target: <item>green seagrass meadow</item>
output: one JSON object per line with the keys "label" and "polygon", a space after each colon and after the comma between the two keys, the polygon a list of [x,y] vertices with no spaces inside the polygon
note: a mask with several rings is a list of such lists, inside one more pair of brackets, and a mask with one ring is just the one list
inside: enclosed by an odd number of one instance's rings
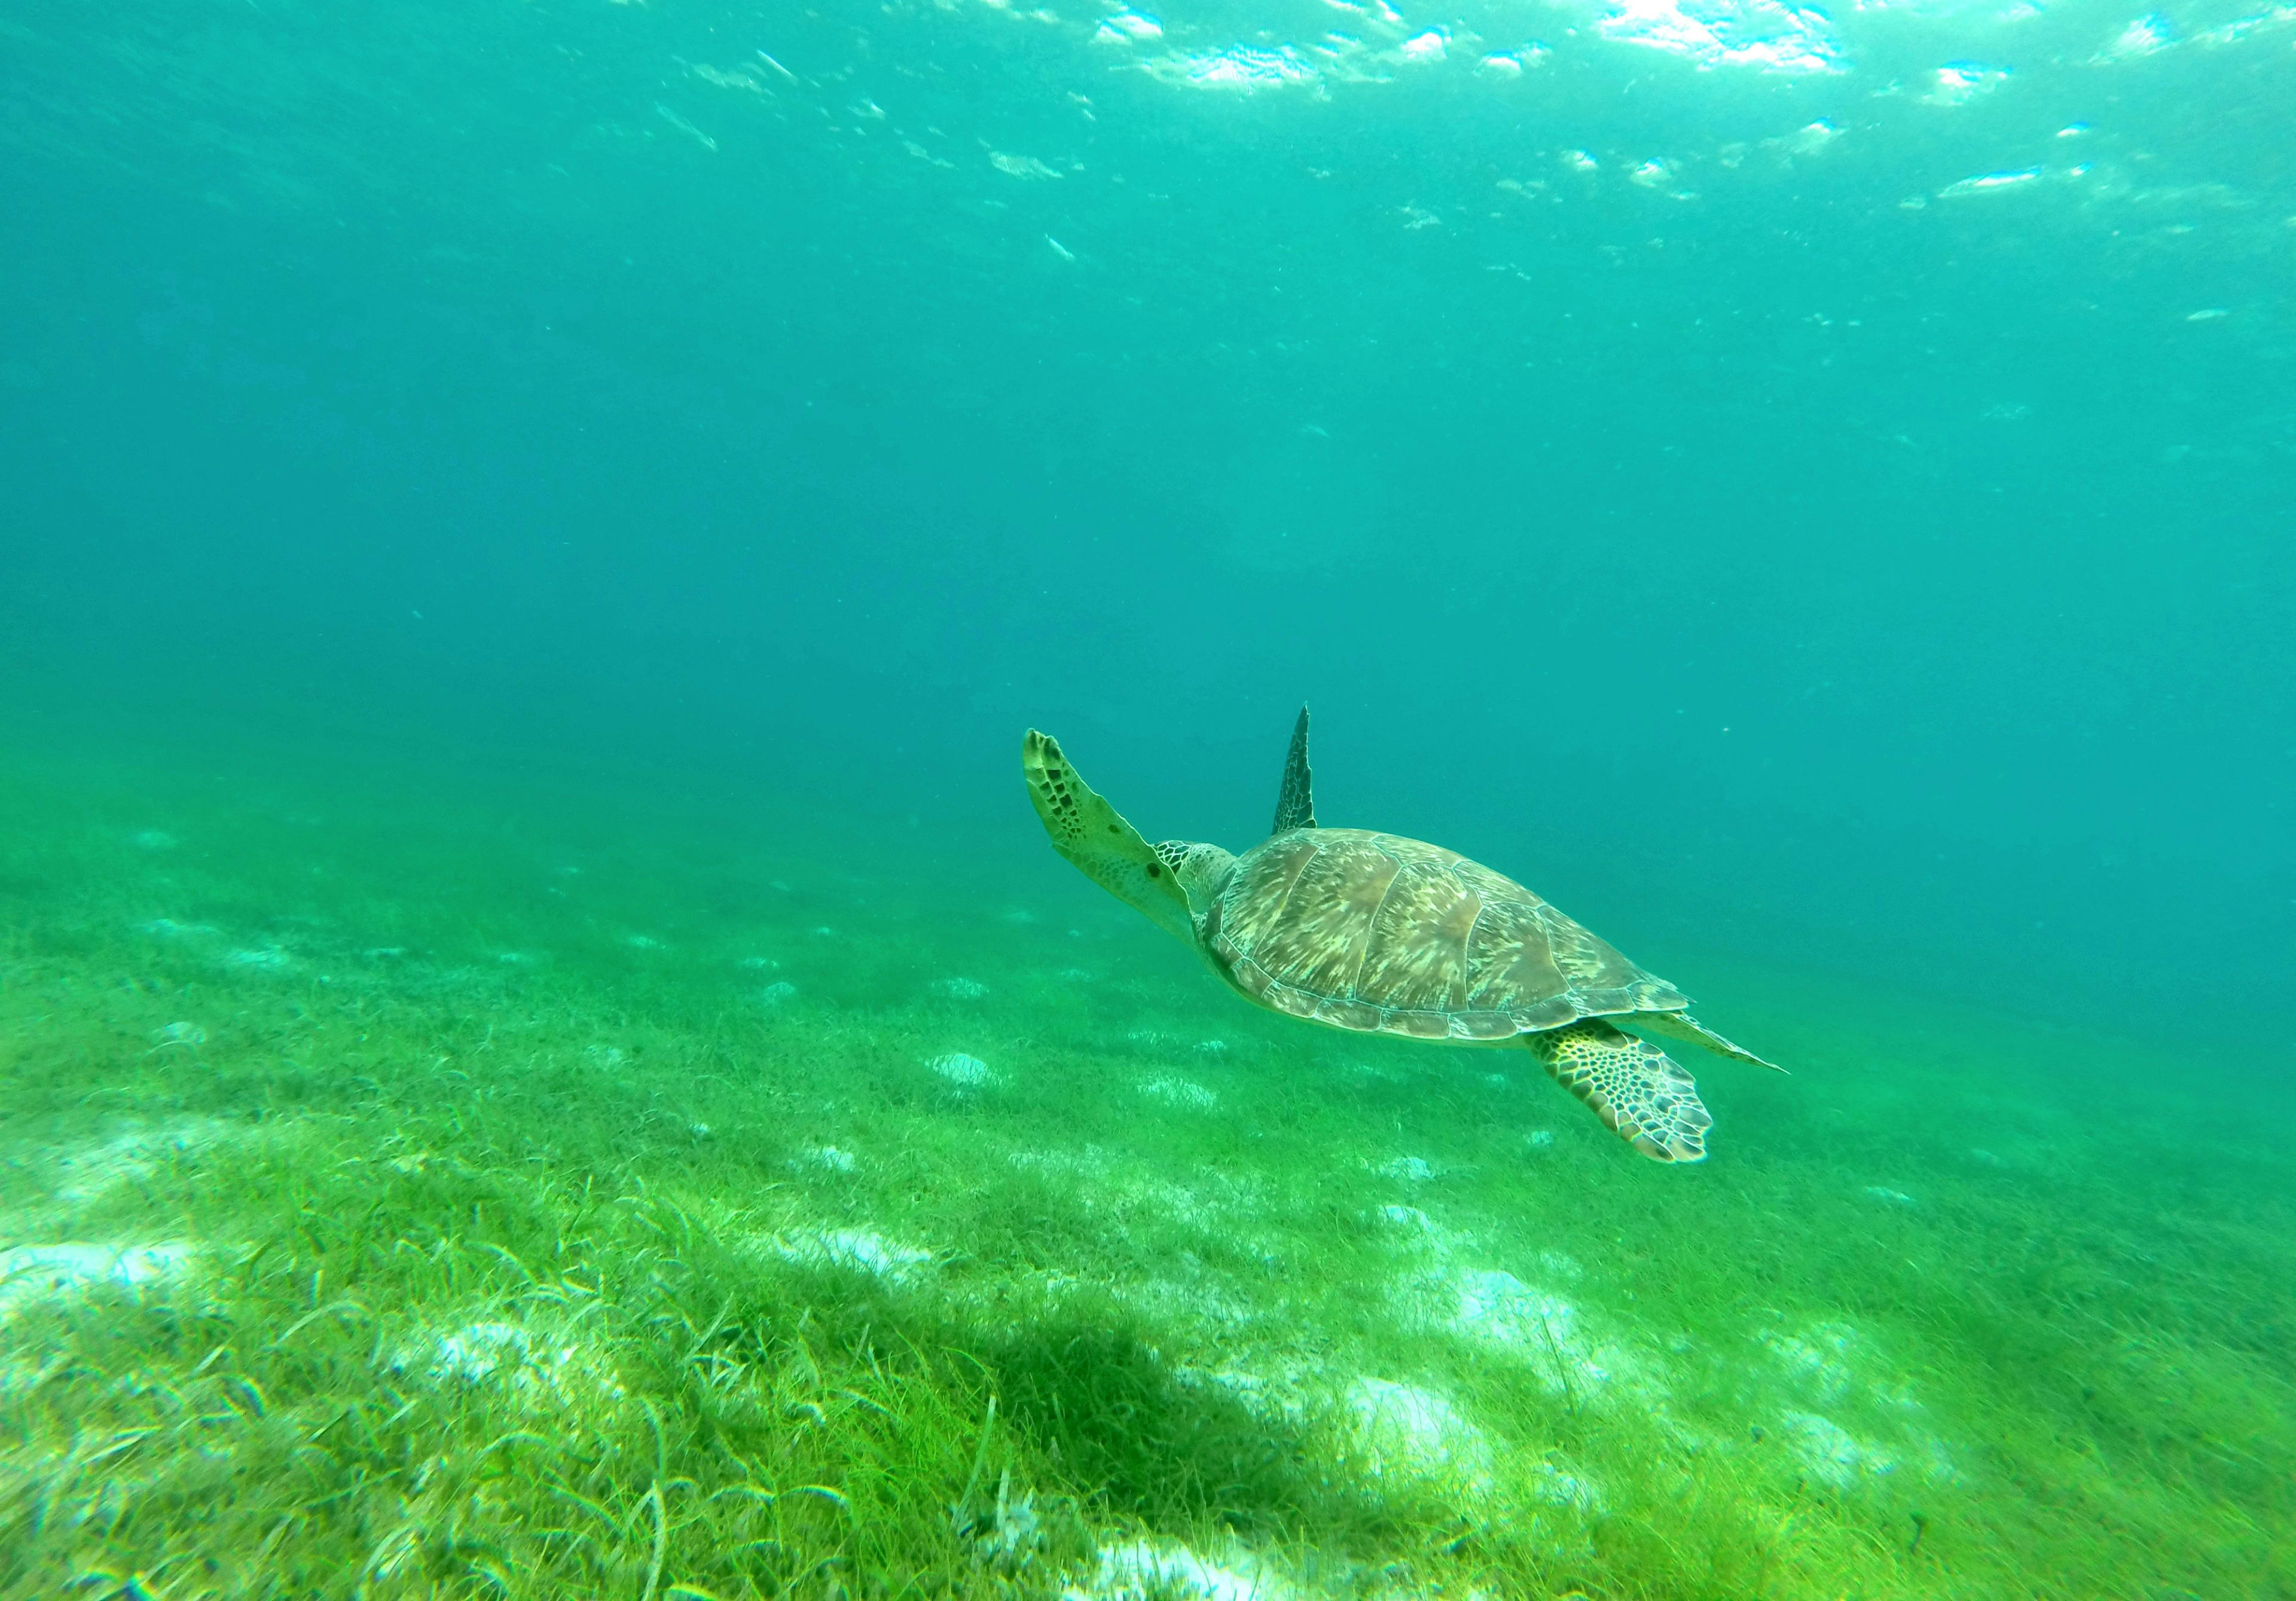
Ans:
{"label": "green seagrass meadow", "polygon": [[1692,1062],[1716,1119],[1710,1162],[1669,1171],[1623,1147],[1517,1050],[1436,1047],[1324,1031],[1257,1012],[1043,850],[1017,786],[1008,859],[950,850],[926,817],[900,850],[813,825],[583,784],[316,770],[241,751],[192,768],[20,749],[0,770],[0,1593],[13,1597],[2280,1597],[2296,1587],[2296,1177],[2284,1071],[2140,1044],[1775,967],[1749,950],[1652,963],[1792,1076]]}

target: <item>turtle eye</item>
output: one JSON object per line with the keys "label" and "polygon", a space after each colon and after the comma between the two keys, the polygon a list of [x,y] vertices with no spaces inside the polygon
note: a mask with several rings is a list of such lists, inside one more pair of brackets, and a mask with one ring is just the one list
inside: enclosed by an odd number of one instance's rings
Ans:
{"label": "turtle eye", "polygon": [[1160,864],[1152,862],[1147,865],[1146,871],[1151,879],[1160,877],[1162,868]]}

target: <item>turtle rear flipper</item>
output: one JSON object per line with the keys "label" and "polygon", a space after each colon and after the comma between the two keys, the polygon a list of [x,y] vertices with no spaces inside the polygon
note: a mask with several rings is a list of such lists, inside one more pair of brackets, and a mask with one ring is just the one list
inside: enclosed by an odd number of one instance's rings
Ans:
{"label": "turtle rear flipper", "polygon": [[1591,1017],[1565,1027],[1524,1036],[1527,1044],[1557,1081],[1568,1088],[1641,1154],[1660,1162],[1688,1162],[1705,1159],[1704,1135],[1714,1121],[1699,1098],[1693,1077],[1657,1047]]}
{"label": "turtle rear flipper", "polygon": [[1721,1055],[1783,1072],[1788,1071],[1745,1049],[1699,1022],[1685,1011],[1649,1010],[1625,1014],[1620,1019],[1636,1030],[1651,1032],[1675,1041],[1695,1044]]}

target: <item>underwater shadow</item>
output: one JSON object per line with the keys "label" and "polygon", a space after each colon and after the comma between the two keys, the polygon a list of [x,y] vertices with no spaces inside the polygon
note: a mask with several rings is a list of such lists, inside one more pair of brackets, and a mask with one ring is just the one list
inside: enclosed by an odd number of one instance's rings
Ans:
{"label": "underwater shadow", "polygon": [[933,1367],[996,1407],[996,1429],[1025,1448],[1097,1515],[1178,1534],[1213,1524],[1267,1539],[1316,1530],[1319,1539],[1373,1539],[1453,1518],[1443,1507],[1364,1474],[1345,1433],[1308,1408],[1249,1400],[1210,1375],[1172,1364],[1136,1314],[1112,1298],[1092,1294],[1037,1316],[1001,1318],[923,1297],[868,1291],[849,1279],[841,1297],[825,1282],[806,1285],[810,1324],[822,1334],[840,1324],[859,1355]]}

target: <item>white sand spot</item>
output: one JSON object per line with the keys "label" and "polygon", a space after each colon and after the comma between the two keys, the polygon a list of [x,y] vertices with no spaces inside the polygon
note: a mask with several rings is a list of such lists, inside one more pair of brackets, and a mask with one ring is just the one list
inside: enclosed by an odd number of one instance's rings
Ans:
{"label": "white sand spot", "polygon": [[1468,1270],[1456,1276],[1452,1326],[1464,1334],[1529,1359],[1548,1388],[1559,1392],[1596,1389],[1620,1378],[1639,1377],[1639,1364],[1623,1349],[1596,1340],[1586,1326],[1578,1308],[1567,1299],[1531,1286],[1502,1270]]}
{"label": "white sand spot", "polygon": [[1457,1277],[1455,1326],[1492,1343],[1514,1346],[1575,1339],[1578,1312],[1570,1301],[1531,1287],[1505,1270],[1488,1269],[1463,1271]]}
{"label": "white sand spot", "polygon": [[1139,1083],[1136,1088],[1141,1095],[1175,1106],[1195,1110],[1209,1110],[1217,1104],[1218,1096],[1211,1089],[1189,1080],[1177,1078],[1161,1078]]}
{"label": "white sand spot", "polygon": [[1474,1486],[1488,1484],[1492,1455],[1487,1439],[1443,1395],[1430,1390],[1365,1375],[1349,1386],[1345,1398],[1354,1422],[1357,1441],[1374,1474],[1439,1474],[1457,1477]]}
{"label": "white sand spot", "polygon": [[1218,1208],[1188,1187],[1162,1179],[1150,1179],[1126,1186],[1116,1196],[1118,1208],[1128,1215],[1144,1213],[1148,1218],[1177,1221],[1201,1230],[1212,1230],[1218,1220]]}
{"label": "white sand spot", "polygon": [[792,1166],[817,1168],[828,1171],[850,1174],[856,1170],[858,1162],[853,1154],[832,1145],[808,1148],[792,1160]]}
{"label": "white sand spot", "polygon": [[[1240,1330],[1256,1320],[1256,1311],[1246,1301],[1220,1285],[1203,1282],[1182,1283],[1165,1277],[1114,1286],[1119,1298],[1165,1324],[1200,1323],[1227,1331]],[[1189,1253],[1183,1253],[1183,1265],[1201,1267]]]}
{"label": "white sand spot", "polygon": [[1766,1335],[1763,1342],[1808,1392],[1830,1399],[1857,1392],[1896,1412],[1919,1412],[1922,1408],[1906,1381],[1884,1372],[1878,1375],[1857,1365],[1853,1353],[1871,1354],[1872,1342],[1848,1323],[1824,1322],[1810,1326],[1800,1337],[1781,1334]]}
{"label": "white sand spot", "polygon": [[1764,1336],[1764,1343],[1804,1390],[1821,1400],[1832,1400],[1849,1393],[1859,1380],[1849,1362],[1849,1354],[1857,1342],[1856,1330],[1844,1324],[1828,1322],[1811,1326],[1800,1336],[1774,1334]]}
{"label": "white sand spot", "polygon": [[486,1321],[439,1337],[425,1374],[434,1383],[480,1382],[508,1365],[522,1360],[529,1342],[524,1332],[507,1323]]}
{"label": "white sand spot", "polygon": [[150,1037],[154,1042],[154,1050],[174,1047],[193,1047],[205,1043],[208,1037],[204,1029],[192,1022],[178,1021],[152,1030]]}
{"label": "white sand spot", "polygon": [[1904,1192],[1882,1186],[1868,1186],[1863,1190],[1866,1195],[1886,1204],[1898,1207],[1911,1208],[1918,1204],[1915,1197]]}
{"label": "white sand spot", "polygon": [[756,991],[755,999],[759,1006],[769,1008],[776,1008],[785,1005],[797,998],[799,991],[795,985],[785,981],[778,981]]}
{"label": "white sand spot", "polygon": [[776,971],[782,965],[778,961],[759,956],[753,956],[742,959],[736,965],[742,969],[751,971]]}
{"label": "white sand spot", "polygon": [[159,829],[144,829],[131,836],[131,843],[140,850],[150,851],[161,851],[174,849],[178,842],[175,836]]}
{"label": "white sand spot", "polygon": [[1531,1498],[1552,1505],[1566,1507],[1589,1515],[1602,1508],[1602,1498],[1594,1484],[1581,1475],[1568,1471],[1551,1462],[1541,1462],[1531,1472],[1528,1487]]}
{"label": "white sand spot", "polygon": [[1784,1414],[1784,1422],[1798,1457],[1813,1476],[1839,1488],[1847,1488],[1862,1476],[1884,1474],[1895,1470],[1896,1460],[1880,1447],[1858,1439],[1830,1419],[1816,1414],[1792,1411]]}
{"label": "white sand spot", "polygon": [[1833,1483],[1845,1482],[1841,1475],[1883,1473],[1910,1461],[1931,1482],[1950,1482],[1959,1477],[1945,1442],[1919,1426],[1925,1410],[1906,1382],[1884,1373],[1874,1375],[1869,1341],[1849,1324],[1828,1321],[1809,1326],[1799,1334],[1768,1334],[1761,1338],[1806,1407],[1852,1408],[1882,1423],[1891,1441],[1887,1447],[1853,1437],[1812,1410],[1784,1412],[1786,1428],[1813,1473]]}
{"label": "white sand spot", "polygon": [[1399,1155],[1375,1164],[1366,1162],[1364,1166],[1381,1177],[1414,1184],[1427,1182],[1435,1176],[1435,1169],[1425,1160],[1417,1156]]}
{"label": "white sand spot", "polygon": [[1443,1268],[1478,1246],[1476,1236],[1453,1228],[1419,1207],[1397,1203],[1382,1204],[1369,1214],[1401,1237],[1402,1243],[1439,1265],[1434,1269],[1423,1271],[1397,1290],[1398,1295],[1413,1307],[1412,1320],[1418,1324],[1444,1323],[1448,1319],[1453,1294],[1452,1282]]}
{"label": "white sand spot", "polygon": [[961,1086],[978,1087],[991,1083],[993,1076],[988,1065],[980,1059],[964,1053],[948,1053],[932,1059],[926,1063],[929,1069],[939,1076]]}
{"label": "white sand spot", "polygon": [[219,929],[210,924],[181,923],[172,919],[162,917],[140,925],[140,931],[159,938],[171,940],[209,938],[219,934]]}
{"label": "white sand spot", "polygon": [[623,943],[634,949],[651,950],[663,948],[663,943],[659,939],[641,933],[633,933],[627,936]]}
{"label": "white sand spot", "polygon": [[1291,1601],[1298,1594],[1293,1586],[1259,1558],[1240,1551],[1224,1563],[1212,1560],[1177,1542],[1143,1539],[1100,1548],[1093,1577],[1086,1584],[1065,1589],[1062,1601]]}
{"label": "white sand spot", "polygon": [[986,985],[968,977],[952,976],[934,981],[930,987],[934,993],[947,998],[966,1001],[979,1000],[986,998],[990,992]]}
{"label": "white sand spot", "polygon": [[23,1245],[0,1252],[0,1322],[37,1301],[67,1297],[105,1284],[136,1289],[164,1285],[181,1277],[197,1254],[195,1247],[182,1241],[127,1245],[75,1243]]}
{"label": "white sand spot", "polygon": [[957,1504],[950,1508],[960,1535],[971,1533],[976,1560],[1009,1572],[1028,1566],[1046,1542],[1046,1533],[1034,1505],[1033,1492],[1024,1490],[1015,1493],[1009,1466],[1000,1473],[993,1507],[966,1521],[966,1507]]}
{"label": "white sand spot", "polygon": [[57,1178],[56,1199],[82,1204],[121,1184],[148,1178],[163,1158],[197,1151],[223,1140],[234,1132],[227,1125],[211,1119],[188,1119],[153,1127],[132,1129],[102,1140],[53,1152],[48,1160]]}
{"label": "white sand spot", "polygon": [[775,1236],[771,1250],[783,1260],[808,1264],[856,1268],[890,1280],[900,1281],[913,1277],[915,1269],[934,1260],[931,1252],[890,1239],[873,1230],[849,1229],[800,1231]]}
{"label": "white sand spot", "polygon": [[292,965],[292,958],[284,948],[275,944],[230,950],[223,958],[226,965],[243,970],[264,972],[282,972]]}
{"label": "white sand spot", "polygon": [[1525,1137],[1525,1145],[1531,1148],[1541,1149],[1552,1147],[1556,1137],[1552,1129],[1541,1128],[1529,1130]]}
{"label": "white sand spot", "polygon": [[1328,1376],[1296,1359],[1277,1361],[1271,1371],[1254,1371],[1229,1362],[1211,1370],[1181,1364],[1174,1367],[1175,1381],[1192,1388],[1216,1387],[1242,1404],[1254,1416],[1270,1421],[1280,1420],[1300,1428],[1308,1425],[1312,1415],[1330,1408],[1332,1383]]}
{"label": "white sand spot", "polygon": [[529,1403],[621,1396],[625,1390],[603,1359],[583,1346],[502,1319],[488,1319],[471,1323],[453,1331],[420,1337],[394,1352],[388,1364],[393,1371],[421,1376],[437,1387],[465,1387],[500,1382]]}

